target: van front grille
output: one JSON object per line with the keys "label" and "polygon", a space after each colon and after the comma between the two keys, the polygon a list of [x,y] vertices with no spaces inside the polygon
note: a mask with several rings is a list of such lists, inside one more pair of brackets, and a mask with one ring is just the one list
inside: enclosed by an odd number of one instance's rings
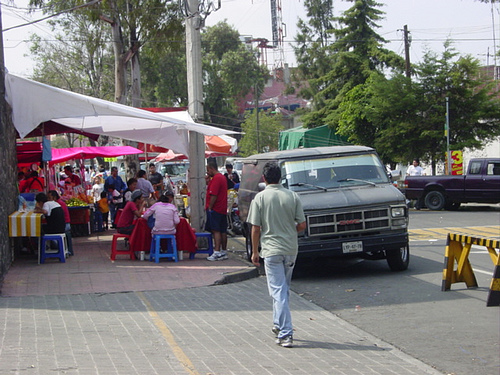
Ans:
{"label": "van front grille", "polygon": [[316,215],[307,215],[308,232],[309,236],[318,236],[346,234],[360,232],[366,230],[371,230],[389,228],[390,224],[389,209],[385,208],[382,209],[378,208],[377,209],[356,211],[347,212],[331,213]]}

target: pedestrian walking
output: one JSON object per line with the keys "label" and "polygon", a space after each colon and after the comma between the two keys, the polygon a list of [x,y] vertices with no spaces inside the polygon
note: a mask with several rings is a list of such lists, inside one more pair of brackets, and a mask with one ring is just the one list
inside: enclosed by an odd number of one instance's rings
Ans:
{"label": "pedestrian walking", "polygon": [[[306,228],[305,218],[300,199],[296,193],[285,188],[280,184],[281,176],[281,169],[276,163],[268,162],[264,167],[263,174],[266,185],[265,189],[257,194],[251,203],[247,220],[252,226],[251,232],[252,250],[252,264],[260,266],[260,257],[264,258],[264,263],[269,293],[273,300],[273,324],[272,331],[276,336],[278,345],[285,347],[293,347],[293,329],[289,301],[291,279],[297,256],[298,248],[298,233]],[[261,247],[261,251],[259,255],[259,242]]]}

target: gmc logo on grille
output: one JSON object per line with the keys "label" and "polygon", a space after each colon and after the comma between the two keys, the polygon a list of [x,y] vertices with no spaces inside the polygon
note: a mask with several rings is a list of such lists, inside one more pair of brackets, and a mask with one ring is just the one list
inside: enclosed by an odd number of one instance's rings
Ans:
{"label": "gmc logo on grille", "polygon": [[339,225],[347,225],[356,224],[360,223],[360,220],[358,219],[353,219],[351,220],[345,220],[339,221]]}

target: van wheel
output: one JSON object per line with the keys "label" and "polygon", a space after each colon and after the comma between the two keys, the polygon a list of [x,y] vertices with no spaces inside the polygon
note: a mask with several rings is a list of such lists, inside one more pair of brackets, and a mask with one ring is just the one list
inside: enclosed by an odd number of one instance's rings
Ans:
{"label": "van wheel", "polygon": [[403,271],[408,268],[410,256],[408,243],[407,245],[397,249],[386,250],[386,256],[387,262],[391,271]]}
{"label": "van wheel", "polygon": [[425,197],[425,206],[431,210],[441,210],[444,208],[445,204],[445,198],[443,194],[441,192],[437,191],[430,191]]}
{"label": "van wheel", "polygon": [[252,244],[250,236],[250,232],[245,238],[246,253],[247,259],[247,260],[251,262],[252,256]]}

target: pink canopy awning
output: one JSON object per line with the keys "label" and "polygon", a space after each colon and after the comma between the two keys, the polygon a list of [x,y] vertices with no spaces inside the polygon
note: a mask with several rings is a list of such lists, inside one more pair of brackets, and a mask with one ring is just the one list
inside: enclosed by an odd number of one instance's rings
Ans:
{"label": "pink canopy awning", "polygon": [[129,146],[99,146],[97,147],[78,147],[70,148],[52,149],[52,159],[49,163],[49,165],[57,164],[68,160],[77,159],[91,159],[99,156],[102,157],[114,157],[135,154],[139,154],[144,152],[136,148]]}

